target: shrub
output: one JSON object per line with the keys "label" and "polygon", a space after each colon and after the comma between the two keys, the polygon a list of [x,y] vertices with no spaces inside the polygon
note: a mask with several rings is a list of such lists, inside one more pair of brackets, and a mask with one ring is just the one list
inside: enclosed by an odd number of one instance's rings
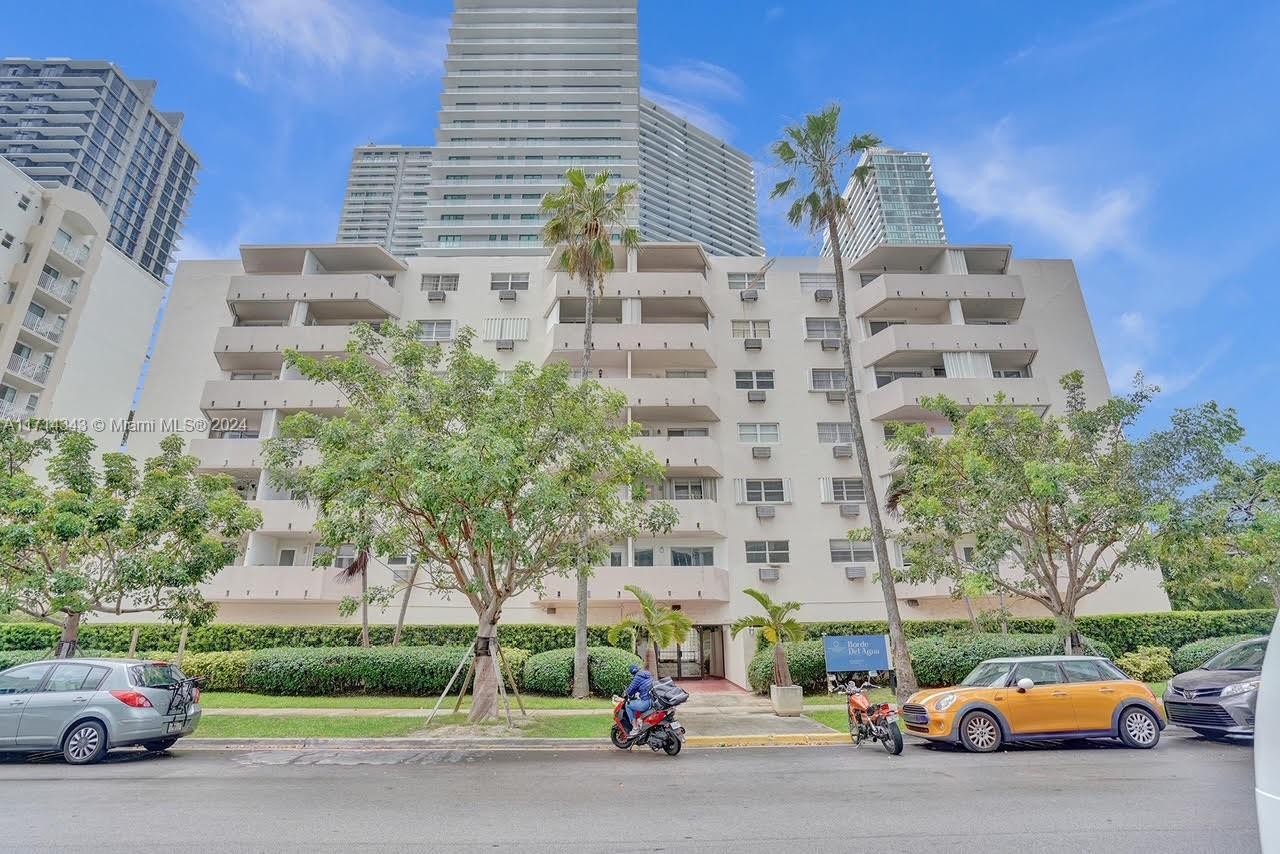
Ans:
{"label": "shrub", "polygon": [[1134,679],[1146,682],[1159,682],[1166,681],[1174,675],[1171,664],[1172,652],[1168,647],[1142,646],[1136,651],[1127,653],[1116,659],[1115,664],[1129,676]]}
{"label": "shrub", "polygon": [[[807,640],[798,642],[788,642],[783,644],[793,683],[801,687],[806,694],[827,693],[824,645],[821,640]],[[753,690],[759,693],[767,693],[773,677],[773,646],[767,646],[755,655],[748,668],[748,681]]]}
{"label": "shrub", "polygon": [[0,623],[0,651],[35,650],[52,650],[58,642],[62,631],[56,626],[44,623],[19,623]]}
{"label": "shrub", "polygon": [[[249,655],[244,674],[244,685],[247,690],[264,693],[307,695],[337,695],[353,693],[427,695],[441,692],[459,664],[471,655],[471,647],[333,647],[329,648],[285,648],[254,651]],[[523,658],[524,651],[506,649],[508,657]]]}
{"label": "shrub", "polygon": [[[557,696],[569,696],[572,692],[574,651],[571,647],[542,652],[529,657],[524,667],[524,688],[531,692]],[[639,657],[625,650],[609,647],[588,647],[588,668],[589,682],[593,693],[607,697],[624,691],[631,679],[628,669],[631,664],[641,664]]]}
{"label": "shrub", "polygon": [[1181,673],[1199,668],[1211,658],[1226,649],[1238,643],[1261,636],[1256,634],[1238,634],[1201,640],[1186,644],[1178,648],[1174,654],[1172,662],[1174,672]]}
{"label": "shrub", "polygon": [[252,650],[219,652],[197,652],[185,654],[181,667],[185,675],[202,677],[205,681],[204,689],[212,691],[239,691],[246,690],[245,676]]}
{"label": "shrub", "polygon": [[19,665],[41,660],[49,655],[48,650],[2,650],[0,654],[0,671]]}
{"label": "shrub", "polygon": [[[907,643],[916,677],[922,688],[956,685],[981,661],[992,658],[1060,654],[1063,648],[1063,641],[1054,634],[957,633],[952,635],[915,638]],[[1086,638],[1086,645],[1096,654],[1110,658],[1114,654],[1107,644]]]}

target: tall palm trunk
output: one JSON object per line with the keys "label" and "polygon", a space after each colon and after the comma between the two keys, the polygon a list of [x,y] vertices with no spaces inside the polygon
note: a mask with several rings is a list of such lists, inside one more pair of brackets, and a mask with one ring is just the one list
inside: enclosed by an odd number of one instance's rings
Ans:
{"label": "tall palm trunk", "polygon": [[917,683],[910,660],[896,594],[896,586],[887,551],[887,546],[874,477],[870,462],[857,399],[857,385],[851,351],[852,341],[849,327],[843,263],[835,215],[832,211],[832,200],[828,198],[827,230],[834,264],[839,322],[841,333],[841,351],[846,379],[846,398],[855,450],[862,479],[877,565],[886,610],[898,697],[901,701],[917,690]]}
{"label": "tall palm trunk", "polygon": [[[590,567],[580,566],[578,570],[576,590],[576,613],[574,654],[573,697],[582,699],[589,696],[588,655],[588,608]],[[593,344],[592,340],[594,316],[595,284],[591,269],[587,267],[583,275],[586,294],[585,321],[583,333],[583,381],[590,378],[590,367]],[[586,546],[589,533],[586,529],[582,533],[582,545]]]}
{"label": "tall palm trunk", "polygon": [[392,646],[398,646],[401,641],[409,603],[420,567],[420,561],[415,561],[403,595],[400,609],[392,640]]}
{"label": "tall palm trunk", "polygon": [[361,583],[361,606],[362,626],[360,642],[361,640],[361,646],[366,648],[370,647],[369,623],[367,594],[368,590],[368,571],[367,567],[360,573]]}

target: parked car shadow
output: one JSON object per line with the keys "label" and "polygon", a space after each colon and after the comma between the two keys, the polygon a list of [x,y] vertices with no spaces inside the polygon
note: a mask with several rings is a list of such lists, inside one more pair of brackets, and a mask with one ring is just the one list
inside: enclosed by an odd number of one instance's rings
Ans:
{"label": "parked car shadow", "polygon": [[[125,764],[138,762],[157,761],[165,761],[172,758],[168,752],[155,753],[140,749],[128,749],[111,750],[98,764],[103,765]],[[24,754],[16,753],[0,754],[0,761],[7,762],[31,762],[39,764],[66,764],[64,757],[60,752],[47,752],[45,753]]]}

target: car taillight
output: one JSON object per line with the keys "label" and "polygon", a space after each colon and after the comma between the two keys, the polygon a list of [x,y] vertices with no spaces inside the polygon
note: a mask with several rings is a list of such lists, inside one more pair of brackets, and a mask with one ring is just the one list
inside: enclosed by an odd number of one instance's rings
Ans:
{"label": "car taillight", "polygon": [[132,691],[128,691],[112,690],[111,695],[121,702],[131,707],[138,708],[152,708],[152,704],[148,698],[140,693]]}

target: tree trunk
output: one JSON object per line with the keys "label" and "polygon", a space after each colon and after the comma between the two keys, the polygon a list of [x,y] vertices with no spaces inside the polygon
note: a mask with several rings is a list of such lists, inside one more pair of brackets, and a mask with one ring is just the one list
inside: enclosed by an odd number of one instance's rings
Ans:
{"label": "tree trunk", "polygon": [[774,684],[780,687],[787,687],[793,684],[785,649],[783,643],[780,642],[774,645],[773,656]]}
{"label": "tree trunk", "polygon": [[370,647],[368,607],[367,595],[368,589],[368,581],[367,568],[361,572],[361,606],[362,626],[360,642],[362,647],[366,648]]}
{"label": "tree trunk", "polygon": [[971,625],[976,633],[982,630],[974,610],[971,597],[965,595],[963,599]]}
{"label": "tree trunk", "polygon": [[496,627],[491,618],[482,617],[479,626],[475,652],[474,678],[472,688],[472,706],[468,719],[468,723],[477,723],[498,717],[499,709],[498,682],[498,665],[491,642],[496,636]]}
{"label": "tree trunk", "polygon": [[415,561],[403,596],[393,636],[392,647],[400,644],[409,603],[420,567],[420,562]]}
{"label": "tree trunk", "polygon": [[[582,699],[589,696],[588,625],[588,608],[590,567],[580,566],[577,575],[573,684],[572,697]],[[583,335],[583,381],[588,380],[590,376],[595,292],[594,281],[590,272],[584,271],[584,280],[586,295],[585,320]],[[582,531],[582,544],[586,546],[589,532]]]}
{"label": "tree trunk", "polygon": [[897,684],[897,697],[901,702],[919,689],[910,660],[896,593],[896,586],[889,558],[875,481],[875,474],[871,467],[857,399],[857,385],[852,358],[843,262],[834,212],[827,217],[828,235],[833,257],[841,338],[841,351],[846,379],[846,398],[856,454],[864,488],[868,516],[888,623],[892,656]]}
{"label": "tree trunk", "polygon": [[649,640],[645,654],[645,667],[655,679],[658,678],[658,646],[654,641]]}
{"label": "tree trunk", "polygon": [[71,658],[78,648],[78,640],[82,615],[78,613],[68,613],[63,624],[59,643],[56,652],[56,658]]}
{"label": "tree trunk", "polygon": [[1280,574],[1277,574],[1276,578],[1273,579],[1271,583],[1271,588],[1275,607],[1280,610]]}

